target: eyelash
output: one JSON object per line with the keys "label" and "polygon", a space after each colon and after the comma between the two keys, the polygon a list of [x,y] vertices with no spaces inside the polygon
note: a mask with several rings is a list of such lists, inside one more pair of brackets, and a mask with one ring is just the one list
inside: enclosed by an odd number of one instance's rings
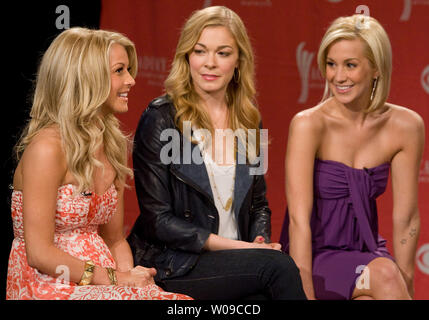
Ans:
{"label": "eyelash", "polygon": [[[228,52],[221,51],[217,53],[220,55],[226,57],[230,55],[232,53]],[[201,49],[194,49],[194,53],[198,55],[201,54],[205,53],[205,51]]]}
{"label": "eyelash", "polygon": [[[358,65],[351,63],[347,63],[347,67],[352,68],[354,68]],[[331,67],[333,67],[335,63],[333,62],[327,62],[326,64]]]}
{"label": "eyelash", "polygon": [[[116,70],[114,71],[117,73],[122,73],[122,72],[124,69],[124,67],[121,67]],[[129,73],[131,71],[131,67],[128,67],[127,70]]]}

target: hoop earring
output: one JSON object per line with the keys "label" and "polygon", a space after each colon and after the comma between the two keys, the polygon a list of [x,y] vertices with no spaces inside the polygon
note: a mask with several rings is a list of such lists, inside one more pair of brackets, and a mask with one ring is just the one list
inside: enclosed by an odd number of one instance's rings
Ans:
{"label": "hoop earring", "polygon": [[240,70],[237,66],[237,68],[235,68],[233,76],[234,82],[238,84],[240,81],[241,73],[240,75]]}
{"label": "hoop earring", "polygon": [[370,101],[372,101],[374,97],[376,88],[377,87],[378,77],[374,79],[373,84],[372,91],[370,99]]}

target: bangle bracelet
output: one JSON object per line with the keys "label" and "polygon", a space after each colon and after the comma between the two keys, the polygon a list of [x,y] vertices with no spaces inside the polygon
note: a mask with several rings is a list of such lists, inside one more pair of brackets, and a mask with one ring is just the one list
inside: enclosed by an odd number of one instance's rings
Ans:
{"label": "bangle bracelet", "polygon": [[116,270],[110,267],[107,267],[106,269],[108,274],[109,280],[110,278],[111,285],[117,285]]}
{"label": "bangle bracelet", "polygon": [[95,263],[91,260],[89,260],[85,262],[84,271],[82,275],[81,279],[79,283],[80,286],[88,285],[91,283],[93,276],[94,269],[95,267]]}

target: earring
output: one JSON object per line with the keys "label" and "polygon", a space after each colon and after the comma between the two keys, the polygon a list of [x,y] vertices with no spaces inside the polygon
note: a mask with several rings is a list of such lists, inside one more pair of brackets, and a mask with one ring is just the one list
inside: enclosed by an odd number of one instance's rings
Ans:
{"label": "earring", "polygon": [[377,86],[378,77],[374,79],[373,84],[372,91],[370,99],[370,101],[372,101],[374,97],[376,88]]}
{"label": "earring", "polygon": [[240,70],[237,66],[237,68],[235,68],[233,76],[233,78],[235,82],[236,83],[238,84],[240,80]]}

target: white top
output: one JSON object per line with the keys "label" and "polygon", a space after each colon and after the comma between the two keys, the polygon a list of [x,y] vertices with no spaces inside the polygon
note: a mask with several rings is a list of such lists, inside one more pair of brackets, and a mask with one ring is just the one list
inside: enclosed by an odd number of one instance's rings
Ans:
{"label": "white top", "polygon": [[[232,204],[227,212],[224,208],[225,207],[230,196],[234,202],[233,195],[234,187],[235,165],[225,165],[225,166],[216,164],[211,158],[208,153],[204,153],[204,161],[208,174],[215,204],[216,207],[219,214],[219,228],[218,235],[229,239],[238,240],[238,230],[233,208]],[[215,189],[214,183],[217,185]]]}

